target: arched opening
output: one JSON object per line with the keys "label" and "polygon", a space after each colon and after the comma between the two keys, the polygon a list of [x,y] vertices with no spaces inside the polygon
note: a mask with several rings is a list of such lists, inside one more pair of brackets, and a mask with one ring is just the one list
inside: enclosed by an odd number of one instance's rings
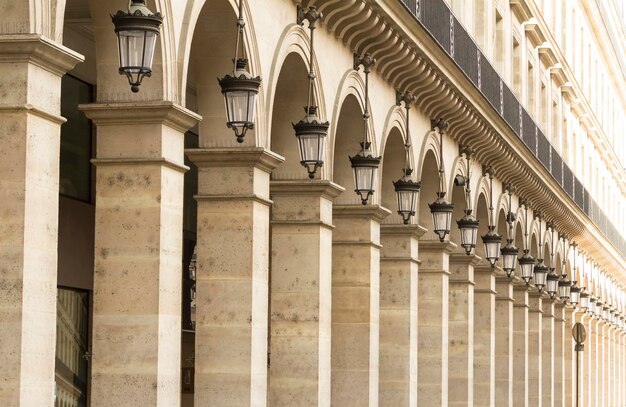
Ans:
{"label": "arched opening", "polygon": [[[236,37],[236,25],[237,15],[230,2],[226,0],[212,0],[205,3],[196,23],[192,42],[187,73],[186,102],[187,108],[200,114],[203,118],[199,125],[199,147],[232,147],[237,145],[233,131],[226,126],[226,115],[223,98],[219,84],[216,78],[220,78],[233,71],[233,60]],[[255,145],[254,130],[247,132],[243,145]],[[257,111],[262,100],[257,98]]]}
{"label": "arched opening", "polygon": [[481,258],[485,259],[485,254],[484,245],[481,237],[485,235],[488,231],[489,221],[489,212],[488,207],[487,198],[484,194],[480,194],[477,204],[475,206],[475,217],[479,220],[479,224],[476,247],[475,254]]}
{"label": "arched opening", "polygon": [[[303,118],[305,114],[303,107],[306,105],[307,99],[308,84],[307,69],[305,63],[297,53],[291,53],[286,57],[280,72],[277,84],[272,111],[271,140],[271,149],[285,158],[285,161],[272,172],[272,179],[297,179],[308,178],[307,172],[301,165],[297,141],[292,124],[297,122]],[[318,169],[318,178],[321,171]]]}
{"label": "arched opening", "polygon": [[[348,157],[353,156],[359,151],[363,136],[364,127],[363,120],[363,111],[359,102],[354,95],[348,95],[345,99],[342,105],[336,127],[335,142],[333,156],[333,181],[346,189],[334,202],[344,204],[360,204],[361,200],[354,191],[353,171]],[[373,140],[371,133],[368,137]],[[379,191],[375,191],[376,196]],[[374,197],[370,198],[373,202]]]}
{"label": "arched opening", "polygon": [[434,202],[438,196],[436,194],[439,189],[439,171],[437,159],[433,151],[429,149],[425,155],[423,162],[422,170],[419,179],[422,181],[419,200],[419,211],[418,224],[428,230],[422,239],[427,240],[434,240],[438,239],[436,235],[433,231],[432,217],[428,204]]}
{"label": "arched opening", "polygon": [[395,224],[403,222],[402,217],[397,213],[397,209],[396,195],[393,182],[399,180],[402,176],[405,163],[405,154],[404,139],[399,129],[394,127],[391,131],[386,141],[382,163],[381,184],[381,204],[393,213],[385,219],[385,223],[391,223]]}
{"label": "arched opening", "polygon": [[454,186],[452,189],[452,193],[450,197],[451,201],[454,205],[450,230],[450,241],[458,245],[457,250],[464,252],[464,249],[460,245],[461,242],[460,237],[460,232],[457,223],[465,214],[465,196],[464,187],[458,186]]}

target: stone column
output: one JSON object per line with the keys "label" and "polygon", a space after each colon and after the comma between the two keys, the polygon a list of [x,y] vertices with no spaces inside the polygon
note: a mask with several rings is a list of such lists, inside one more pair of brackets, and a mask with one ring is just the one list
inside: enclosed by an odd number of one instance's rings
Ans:
{"label": "stone column", "polygon": [[93,120],[98,129],[96,166],[95,259],[93,306],[91,405],[95,407],[121,405],[175,406],[180,404],[180,362],[182,229],[184,164],[184,133],[201,119],[198,115],[170,102],[95,104],[80,106],[86,115]]}
{"label": "stone column", "polygon": [[[575,377],[575,372],[572,371],[572,367],[576,367],[572,363],[572,359],[567,360],[566,356],[565,347],[570,345],[571,341],[566,336],[568,333],[571,338],[571,330],[565,329],[565,305],[561,302],[554,303],[554,329],[553,334],[554,338],[553,347],[554,361],[553,378],[553,384],[554,388],[553,395],[553,405],[556,407],[563,407],[566,405],[565,390],[566,387],[565,380]],[[572,405],[570,395],[570,403],[568,407]],[[573,372],[573,374],[568,374],[568,372]],[[570,390],[573,387],[569,386]]]}
{"label": "stone column", "polygon": [[418,278],[418,405],[433,407],[448,406],[448,350],[449,296],[449,256],[456,247],[454,243],[429,240],[420,240],[419,245],[421,263]]}
{"label": "stone column", "polygon": [[541,381],[541,403],[542,407],[553,407],[554,391],[554,364],[555,360],[554,349],[554,301],[550,299],[543,299],[542,304],[541,353],[540,351],[541,359],[539,366],[541,373],[540,379]]}
{"label": "stone column", "polygon": [[482,266],[477,266],[475,270],[475,278],[476,284],[475,288],[474,327],[474,405],[484,407],[495,406],[495,357],[496,353],[495,330],[495,324],[496,278],[495,269],[483,262]]}
{"label": "stone column", "polygon": [[390,212],[385,208],[375,205],[334,205],[333,212],[336,228],[333,235],[332,278],[332,321],[331,402],[333,406],[352,407],[378,407],[379,351],[379,327],[380,223]]}
{"label": "stone column", "polygon": [[538,293],[536,289],[531,288],[529,294],[529,329],[528,327],[529,343],[528,349],[529,361],[528,373],[529,381],[529,406],[533,406],[542,407],[543,396],[542,389],[543,378],[542,371],[542,363],[543,355],[542,351],[543,305],[542,293]]}
{"label": "stone column", "polygon": [[426,230],[418,225],[381,225],[381,229],[380,300],[380,362],[379,385],[379,406],[384,407],[417,407],[417,368],[418,346],[417,342],[418,260],[418,240]]}
{"label": "stone column", "polygon": [[570,306],[565,306],[563,309],[562,319],[563,317],[563,335],[564,343],[562,353],[564,361],[563,388],[565,404],[568,407],[572,406],[575,395],[575,368],[576,370],[574,347],[575,343],[572,334],[572,329],[574,322],[574,309]]}
{"label": "stone column", "polygon": [[591,317],[587,314],[581,314],[580,321],[585,326],[587,335],[584,351],[580,355],[580,373],[581,381],[580,385],[581,390],[580,403],[580,407],[587,407],[591,405],[591,400],[590,396],[591,386],[592,369],[590,353],[592,348],[593,343],[591,324]]}
{"label": "stone column", "polygon": [[448,406],[473,406],[474,392],[473,350],[475,346],[474,337],[474,266],[479,263],[480,258],[474,255],[469,256],[463,251],[449,255],[449,269],[450,273],[449,282],[448,369]]}
{"label": "stone column", "polygon": [[195,406],[247,406],[262,407],[266,405],[267,389],[268,286],[270,208],[273,203],[269,200],[270,172],[284,159],[270,151],[259,147],[234,148],[204,148],[188,150],[187,154],[198,167],[198,208],[196,297],[195,384]]}
{"label": "stone column", "polygon": [[513,292],[514,301],[513,310],[513,403],[514,407],[529,407],[529,346],[529,309],[530,305],[529,300],[528,288],[522,281],[514,285]]}
{"label": "stone column", "polygon": [[0,285],[0,318],[2,325],[0,336],[0,405],[7,407],[28,406],[52,406],[54,401],[56,322],[58,217],[59,183],[60,125],[66,121],[60,115],[61,77],[84,58],[80,55],[39,35],[31,34],[0,35],[0,66],[2,95],[0,105]]}
{"label": "stone column", "polygon": [[331,319],[332,242],[332,200],[342,192],[343,188],[329,181],[272,181],[270,185],[271,198],[273,202],[271,217],[270,333],[269,405],[276,406],[302,405],[324,407],[330,407]]}
{"label": "stone column", "polygon": [[613,407],[609,405],[609,379],[608,375],[609,371],[609,354],[608,331],[608,327],[605,321],[603,319],[600,323],[600,329],[598,329],[600,336],[600,342],[601,350],[599,354],[601,362],[600,366],[601,372],[601,382],[599,386],[599,392],[601,393],[600,406],[605,407]]}
{"label": "stone column", "polygon": [[599,406],[599,397],[598,384],[601,383],[600,379],[601,373],[598,355],[600,349],[599,345],[598,320],[596,317],[592,317],[590,321],[590,328],[588,332],[589,348],[589,374],[590,378],[589,385],[589,400],[588,405],[591,407],[595,407]]}
{"label": "stone column", "polygon": [[514,301],[512,280],[504,276],[497,276],[496,281],[495,324],[495,405],[505,407],[513,407],[513,384],[514,380],[513,369],[514,354],[513,349],[513,309]]}

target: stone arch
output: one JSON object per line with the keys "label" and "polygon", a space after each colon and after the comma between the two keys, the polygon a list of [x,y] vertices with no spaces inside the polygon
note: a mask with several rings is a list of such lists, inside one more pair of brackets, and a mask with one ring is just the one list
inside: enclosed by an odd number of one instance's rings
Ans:
{"label": "stone arch", "polygon": [[[475,253],[484,259],[485,257],[485,252],[481,237],[485,235],[488,231],[489,221],[489,212],[488,191],[485,193],[479,189],[479,193],[476,197],[474,209],[475,216],[479,220],[479,224],[476,248]],[[496,217],[496,214],[494,210],[494,217]]]}
{"label": "stone arch", "polygon": [[[275,110],[278,87],[286,65],[296,54],[303,63],[306,70],[300,75],[299,80],[304,80],[308,87],[308,79],[310,44],[310,37],[306,30],[307,24],[306,21],[304,27],[295,23],[285,28],[278,41],[272,61],[267,84],[265,100],[267,123],[265,123],[267,136],[263,145],[268,147],[273,146],[273,132],[274,126],[273,121],[277,116]],[[313,58],[313,69],[315,73],[315,78],[313,82],[312,98],[318,107],[318,116],[324,121],[329,120],[328,113],[325,102],[324,89],[319,63],[315,52]],[[287,118],[295,123],[305,116],[302,108],[307,103],[306,94],[300,99],[294,98],[289,105],[300,112],[293,117]],[[326,141],[326,155],[320,176],[325,179],[329,179],[328,173],[325,169],[332,161],[331,149],[332,126]],[[331,127],[335,120],[335,116],[331,121]]]}
{"label": "stone arch", "polygon": [[[440,165],[439,150],[439,136],[436,131],[428,130],[422,142],[418,155],[419,158],[416,164],[415,172],[421,175],[424,173],[424,167],[426,158],[431,152],[436,164],[437,172]],[[444,180],[446,179],[445,176],[445,164],[444,167]],[[422,175],[419,179],[424,179]],[[444,182],[444,188],[446,187],[446,183]],[[437,186],[439,182],[437,178]],[[438,190],[436,188],[435,192]]]}
{"label": "stone arch", "polygon": [[[354,93],[349,93],[340,105],[338,117],[336,121],[335,130],[332,144],[332,180],[347,189],[334,201],[341,204],[360,204],[361,200],[354,191],[354,182],[351,164],[348,157],[357,154],[360,148],[359,144],[363,139],[363,105]],[[373,154],[376,156],[374,134],[371,117],[368,126],[368,135],[372,143]],[[380,202],[380,191],[375,191],[374,195],[370,198],[372,203],[376,203]]]}
{"label": "stone arch", "polygon": [[[395,224],[402,223],[402,217],[396,213],[397,207],[396,196],[393,182],[401,178],[404,165],[405,150],[404,143],[405,138],[400,128],[393,125],[385,139],[382,163],[379,189],[381,192],[380,197],[381,201],[381,205],[391,210],[392,214],[385,219],[384,223],[391,223]],[[411,219],[412,224],[415,219]]]}
{"label": "stone arch", "polygon": [[[233,3],[229,0],[213,0],[204,4],[197,14],[195,27],[192,31],[193,35],[186,74],[186,82],[189,86],[189,93],[186,99],[186,107],[198,113],[203,116],[203,121],[199,125],[199,145],[204,148],[211,147],[231,147],[237,144],[232,130],[227,128],[223,97],[217,79],[232,71],[232,61],[236,38],[235,28],[237,13]],[[257,124],[256,129],[247,133],[243,145],[248,146],[256,145],[256,141],[259,137],[259,125],[258,120],[262,120],[262,100],[257,98]],[[253,74],[259,73],[251,67]]]}
{"label": "stone arch", "polygon": [[436,200],[436,193],[439,188],[437,150],[429,147],[424,150],[424,154],[420,160],[421,164],[418,168],[419,179],[422,181],[420,195],[418,201],[418,224],[428,230],[422,239],[429,240],[434,240],[438,239],[432,229],[432,219],[430,210],[428,204]]}

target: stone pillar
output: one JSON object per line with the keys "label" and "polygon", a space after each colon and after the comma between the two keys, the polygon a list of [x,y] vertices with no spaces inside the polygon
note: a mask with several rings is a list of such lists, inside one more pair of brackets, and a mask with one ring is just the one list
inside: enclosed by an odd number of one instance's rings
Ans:
{"label": "stone pillar", "polygon": [[80,107],[98,128],[96,168],[95,259],[93,306],[91,405],[95,407],[118,405],[175,406],[180,404],[180,362],[183,188],[184,172],[184,133],[200,120],[200,116],[170,102],[93,104]]}
{"label": "stone pillar", "polygon": [[522,281],[514,285],[513,292],[514,301],[513,310],[513,407],[530,407],[529,402],[529,341],[529,306],[530,308],[528,288]]}
{"label": "stone pillar", "polygon": [[543,354],[542,352],[543,304],[542,294],[538,293],[536,289],[532,288],[529,293],[529,325],[528,329],[529,341],[528,351],[529,359],[528,375],[529,379],[529,406],[533,406],[542,407],[543,396],[542,387],[543,378],[542,365]]}
{"label": "stone pillar", "polygon": [[599,354],[601,362],[599,366],[601,370],[601,382],[599,386],[599,391],[601,396],[599,405],[603,407],[613,407],[609,405],[609,379],[608,375],[609,369],[609,354],[608,331],[608,327],[605,321],[600,322],[600,329],[598,329],[600,336],[600,342],[601,350]]}
{"label": "stone pillar", "polygon": [[600,337],[598,333],[598,320],[595,316],[590,321],[590,330],[588,331],[589,349],[589,373],[590,377],[589,386],[590,384],[589,393],[589,407],[596,407],[600,406],[600,395],[598,389],[598,384],[601,383],[601,364],[598,356],[600,348],[599,343]]}
{"label": "stone pillar", "polygon": [[187,154],[198,167],[198,208],[196,298],[195,383],[194,405],[199,406],[247,406],[262,407],[266,405],[267,387],[268,287],[270,207],[273,203],[269,200],[270,172],[284,159],[270,151],[259,147],[234,148],[204,148],[188,150]]}
{"label": "stone pillar", "polygon": [[496,353],[495,346],[495,307],[496,295],[495,270],[488,264],[483,263],[475,268],[475,278],[476,284],[475,288],[474,327],[474,406],[489,407],[495,405],[495,357]]}
{"label": "stone pillar", "polygon": [[564,306],[562,315],[563,323],[563,343],[562,354],[564,362],[563,381],[563,387],[565,406],[568,407],[572,406],[575,395],[575,381],[576,373],[575,356],[574,348],[575,342],[572,335],[572,329],[574,322],[574,309],[570,306]]}
{"label": "stone pillar", "polygon": [[[2,96],[0,100],[0,260],[0,318],[2,329],[0,335],[0,405],[7,407],[27,406],[48,407],[53,405],[55,388],[55,366],[58,220],[59,180],[60,126],[66,120],[60,116],[61,77],[84,58],[78,54],[37,34],[0,34],[0,67]],[[4,17],[5,28],[18,22],[6,21],[6,13]],[[19,7],[15,4],[7,6],[9,10]]]}
{"label": "stone pillar", "polygon": [[333,236],[332,277],[332,338],[331,375],[331,402],[333,406],[352,407],[378,407],[379,351],[379,325],[380,223],[390,212],[385,208],[375,205],[335,205],[333,211],[336,227]]}
{"label": "stone pillar", "polygon": [[331,321],[332,240],[332,200],[342,192],[343,188],[329,181],[272,181],[270,185],[271,198],[273,202],[271,217],[270,333],[269,405],[276,406],[302,405],[324,407],[330,407]]}
{"label": "stone pillar", "polygon": [[454,243],[429,240],[420,240],[419,245],[421,263],[418,278],[418,405],[433,407],[448,406],[448,355],[449,291],[449,256],[456,247]]}
{"label": "stone pillar", "polygon": [[595,346],[595,342],[592,333],[592,319],[587,313],[581,317],[581,323],[583,323],[586,329],[587,335],[584,352],[580,354],[581,364],[581,390],[582,388],[580,407],[587,407],[591,406],[591,383],[593,375],[591,359],[592,346]]}
{"label": "stone pillar", "polygon": [[539,366],[541,373],[540,379],[541,381],[541,403],[542,407],[553,407],[554,391],[554,364],[555,360],[554,349],[554,301],[550,299],[543,299],[542,304],[541,353],[540,351],[541,359]]}
{"label": "stone pillar", "polygon": [[474,363],[473,356],[473,350],[475,346],[474,337],[474,267],[480,259],[476,255],[467,256],[464,251],[449,255],[449,269],[450,273],[449,282],[448,369],[448,406],[473,406],[474,375],[473,368]]}
{"label": "stone pillar", "polygon": [[512,281],[507,277],[499,275],[496,280],[495,325],[495,405],[505,407],[513,407],[513,384],[514,380],[513,369],[514,354],[513,349],[513,308],[514,302]]}
{"label": "stone pillar", "polygon": [[380,362],[379,385],[379,406],[384,407],[417,407],[417,366],[418,348],[417,340],[418,262],[418,240],[426,230],[418,225],[381,225],[380,299]]}
{"label": "stone pillar", "polygon": [[[553,407],[565,407],[566,403],[565,394],[565,380],[576,376],[572,370],[572,359],[566,359],[565,354],[565,347],[572,342],[565,337],[569,333],[571,338],[571,328],[568,333],[565,327],[565,305],[561,302],[554,303],[553,355],[554,353],[553,370]],[[571,395],[570,398],[570,403],[567,407],[571,407]],[[567,374],[571,372],[574,374]]]}

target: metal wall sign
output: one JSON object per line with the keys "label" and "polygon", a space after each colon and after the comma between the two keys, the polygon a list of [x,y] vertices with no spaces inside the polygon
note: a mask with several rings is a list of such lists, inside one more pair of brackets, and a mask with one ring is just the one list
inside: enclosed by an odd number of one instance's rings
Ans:
{"label": "metal wall sign", "polygon": [[572,329],[572,336],[576,343],[575,351],[579,352],[584,350],[584,342],[586,338],[586,330],[583,324],[579,322],[578,322],[576,323],[575,323]]}

